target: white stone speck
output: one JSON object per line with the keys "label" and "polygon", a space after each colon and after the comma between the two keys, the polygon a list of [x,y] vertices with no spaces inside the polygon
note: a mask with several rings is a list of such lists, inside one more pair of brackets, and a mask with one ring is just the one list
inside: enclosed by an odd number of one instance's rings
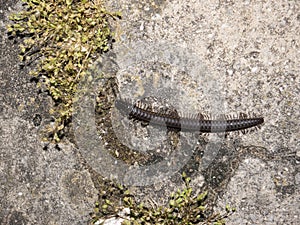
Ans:
{"label": "white stone speck", "polygon": [[140,29],[140,31],[143,31],[144,29],[144,22],[141,22]]}
{"label": "white stone speck", "polygon": [[251,70],[252,73],[256,73],[260,70],[259,69],[258,67],[255,67],[251,68]]}
{"label": "white stone speck", "polygon": [[233,75],[233,70],[229,69],[230,70],[227,70],[228,75],[231,75],[229,76]]}

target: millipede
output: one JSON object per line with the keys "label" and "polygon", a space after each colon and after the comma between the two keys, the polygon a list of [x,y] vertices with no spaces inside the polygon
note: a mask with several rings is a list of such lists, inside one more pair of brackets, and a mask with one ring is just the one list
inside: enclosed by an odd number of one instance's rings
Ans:
{"label": "millipede", "polygon": [[203,133],[216,133],[238,131],[244,131],[249,128],[258,127],[265,122],[263,117],[256,117],[250,118],[245,114],[241,114],[236,118],[232,118],[224,115],[217,118],[208,118],[200,113],[192,115],[184,116],[162,113],[154,112],[150,110],[143,104],[139,102],[135,103],[127,99],[118,98],[115,102],[115,106],[120,112],[122,114],[129,117],[129,118],[153,124],[159,126],[164,126],[170,129],[186,132],[195,132],[197,131]]}

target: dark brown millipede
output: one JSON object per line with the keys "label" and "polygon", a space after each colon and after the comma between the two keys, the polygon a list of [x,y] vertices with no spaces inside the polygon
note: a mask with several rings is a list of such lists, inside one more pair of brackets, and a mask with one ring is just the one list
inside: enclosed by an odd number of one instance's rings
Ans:
{"label": "dark brown millipede", "polygon": [[260,117],[248,118],[245,114],[241,114],[240,118],[231,118],[224,116],[219,119],[208,119],[204,118],[204,116],[200,114],[188,116],[179,116],[154,112],[147,109],[141,104],[132,104],[132,102],[126,99],[119,98],[115,101],[115,105],[118,110],[124,115],[128,116],[131,118],[146,122],[149,122],[154,125],[163,126],[173,129],[183,131],[189,132],[193,132],[198,131],[204,133],[215,133],[237,131],[244,130],[249,128],[258,126],[264,122],[264,118]]}

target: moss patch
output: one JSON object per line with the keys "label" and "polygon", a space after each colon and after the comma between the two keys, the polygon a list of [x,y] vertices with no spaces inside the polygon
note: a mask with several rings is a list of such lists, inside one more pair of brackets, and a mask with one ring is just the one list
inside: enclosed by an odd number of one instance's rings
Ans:
{"label": "moss patch", "polygon": [[[176,192],[171,194],[168,205],[164,206],[147,207],[142,203],[137,203],[133,195],[121,185],[117,185],[112,182],[106,185],[107,191],[102,191],[99,197],[99,202],[97,202],[92,214],[92,220],[90,224],[98,223],[99,219],[111,218],[119,213],[122,209],[127,208],[130,214],[123,216],[124,220],[121,225],[137,225],[141,224],[150,225],[156,224],[163,225],[186,225],[199,224],[206,225],[210,224],[217,225],[225,225],[225,219],[235,211],[235,209],[228,206],[224,209],[227,211],[223,214],[217,213],[212,213],[209,211],[207,206],[211,203],[207,197],[209,192],[204,192],[198,195],[194,195],[191,187],[190,186],[190,178],[183,173],[182,177],[185,184],[185,188]],[[115,197],[119,195],[119,199]]]}
{"label": "moss patch", "polygon": [[14,22],[7,27],[9,35],[26,37],[21,47],[20,59],[24,65],[28,65],[32,62],[39,58],[38,64],[35,70],[30,73],[37,78],[38,87],[45,91],[47,91],[54,101],[56,105],[50,110],[55,120],[54,125],[47,127],[47,130],[45,139],[57,142],[64,136],[66,126],[70,121],[72,114],[72,109],[74,98],[79,81],[87,74],[87,70],[93,61],[93,56],[109,50],[110,46],[109,42],[112,40],[112,33],[108,22],[109,18],[115,19],[121,16],[119,13],[112,13],[107,11],[104,7],[102,1],[80,0],[22,0],[25,4],[26,10],[16,14],[11,15],[10,19]]}

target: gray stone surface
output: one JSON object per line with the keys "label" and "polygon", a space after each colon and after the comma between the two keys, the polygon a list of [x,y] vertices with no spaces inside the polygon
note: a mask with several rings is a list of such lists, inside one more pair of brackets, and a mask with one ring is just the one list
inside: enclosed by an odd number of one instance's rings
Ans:
{"label": "gray stone surface", "polygon": [[[300,219],[299,168],[300,135],[299,128],[299,91],[300,75],[299,60],[300,10],[299,1],[280,0],[276,1],[198,1],[194,0],[182,1],[129,1],[109,1],[110,8],[122,11],[123,19],[117,24],[115,50],[121,45],[140,40],[145,40],[155,43],[163,39],[168,43],[175,43],[193,50],[199,55],[199,60],[206,68],[210,78],[217,81],[219,86],[218,93],[223,99],[225,113],[245,112],[262,114],[265,118],[265,123],[261,129],[246,135],[234,135],[224,141],[214,164],[205,169],[197,164],[195,168],[191,166],[196,159],[186,168],[195,169],[191,172],[194,188],[200,189],[204,183],[218,194],[216,209],[221,210],[227,204],[237,207],[237,212],[228,219],[228,224],[297,224]],[[86,224],[97,195],[90,174],[77,159],[75,147],[70,143],[61,144],[58,148],[51,146],[45,151],[38,135],[40,127],[34,125],[33,120],[36,115],[41,115],[42,125],[47,122],[50,101],[46,96],[37,94],[26,69],[19,70],[17,56],[18,52],[17,41],[8,39],[4,28],[7,23],[7,15],[21,6],[14,1],[1,1],[0,6],[0,78],[0,141],[0,224]],[[183,84],[187,95],[182,95],[178,105],[190,105],[189,111],[210,111],[213,103],[202,94],[205,88],[198,84],[193,90],[193,80],[186,80],[187,74],[178,72],[178,70],[170,68],[165,71],[161,69],[158,74],[162,81],[171,80]],[[177,175],[170,180],[143,189],[135,188],[140,199],[151,199],[159,203],[165,202],[168,193],[182,186]],[[127,97],[139,97],[140,83],[128,79],[124,81],[119,73],[120,92],[133,93]],[[150,79],[152,75],[151,70],[148,74]]]}
{"label": "gray stone surface", "polygon": [[41,116],[41,124],[45,124],[49,118],[48,112],[50,100],[43,94],[38,95],[37,90],[26,69],[20,69],[18,59],[18,40],[9,40],[5,30],[8,15],[14,10],[19,9],[21,5],[13,1],[1,1],[0,6],[0,95],[0,189],[0,225],[15,224],[86,224],[89,218],[89,214],[97,198],[97,192],[94,186],[89,172],[82,166],[77,157],[72,144],[62,144],[57,147],[51,145],[46,149],[42,143],[39,135],[40,127],[37,115]]}
{"label": "gray stone surface", "polygon": [[[139,40],[151,41],[152,45],[162,40],[191,49],[199,54],[199,62],[207,68],[206,73],[211,78],[217,80],[220,87],[218,94],[223,97],[224,113],[241,112],[256,113],[265,117],[265,123],[261,130],[242,136],[236,135],[225,141],[227,152],[222,157],[217,159],[218,166],[198,173],[194,178],[204,176],[206,182],[213,186],[216,190],[220,190],[218,200],[219,210],[227,204],[237,207],[237,212],[228,219],[228,224],[298,224],[300,219],[299,166],[299,150],[300,144],[299,119],[300,75],[299,50],[300,20],[299,16],[300,2],[283,0],[277,1],[152,1],[113,1],[112,7],[123,11],[123,18],[117,31],[119,39],[115,46],[121,43],[135,42]],[[139,66],[133,66],[132,74],[128,75],[128,70],[119,74],[121,92],[127,97],[134,99],[143,96],[145,89],[140,83],[147,84],[152,76],[159,76],[163,84],[168,83],[170,79],[179,86],[180,80],[186,82],[180,90],[185,94],[174,100],[173,105],[180,108],[181,104],[185,106],[183,110],[203,112],[211,109],[211,100],[197,94],[203,92],[204,87],[199,83],[196,95],[192,92],[188,91],[193,83],[186,74],[170,69],[142,72],[150,78],[139,78]],[[214,185],[213,178],[225,173],[227,178]],[[169,183],[163,187],[173,187],[174,183]],[[149,69],[146,64],[143,69]],[[219,175],[216,171],[223,171]]]}
{"label": "gray stone surface", "polygon": [[246,158],[241,164],[236,173],[232,178],[223,197],[219,201],[219,206],[223,206],[227,204],[233,205],[237,207],[238,212],[229,218],[229,224],[298,224],[300,208],[299,203],[299,188],[294,181],[294,176],[298,173],[295,169],[295,166],[288,162],[264,162],[256,158]]}

